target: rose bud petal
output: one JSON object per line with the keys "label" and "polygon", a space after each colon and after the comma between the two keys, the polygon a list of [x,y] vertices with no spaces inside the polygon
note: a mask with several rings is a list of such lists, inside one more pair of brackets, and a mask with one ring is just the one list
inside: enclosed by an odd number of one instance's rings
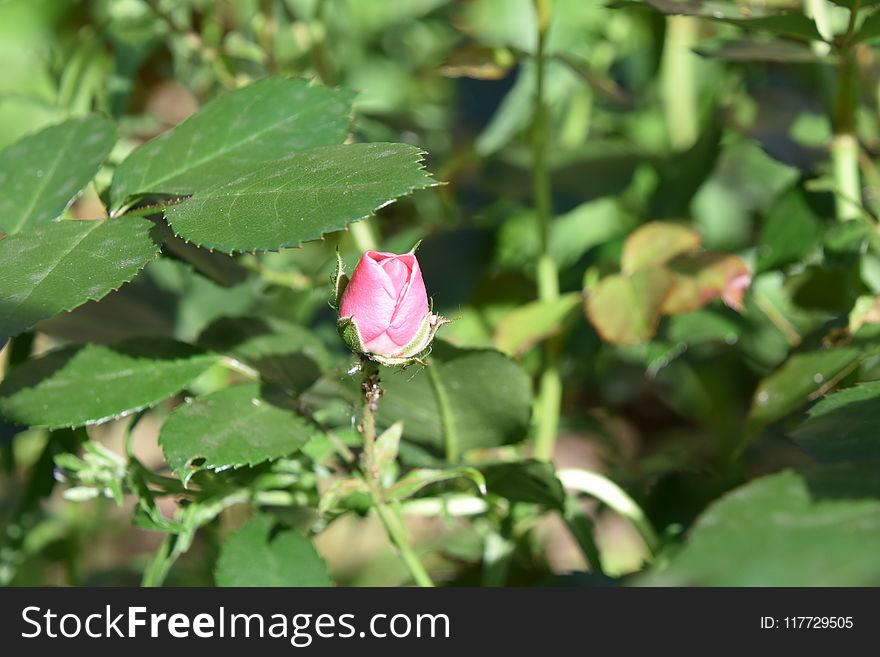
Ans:
{"label": "rose bud petal", "polygon": [[[431,313],[425,286],[416,256],[412,253],[400,254],[366,251],[343,290],[337,289],[339,295],[339,332],[345,342],[353,351],[387,364],[405,364],[427,349],[443,319]],[[344,280],[344,273],[338,271],[336,281]]]}

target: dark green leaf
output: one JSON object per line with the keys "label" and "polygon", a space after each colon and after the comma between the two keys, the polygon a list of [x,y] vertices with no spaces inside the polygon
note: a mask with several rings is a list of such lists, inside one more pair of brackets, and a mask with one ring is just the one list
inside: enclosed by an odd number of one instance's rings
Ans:
{"label": "dark green leaf", "polygon": [[111,347],[91,345],[80,348],[65,348],[19,366],[0,383],[0,411],[8,418],[22,424],[54,428],[82,426],[120,417],[153,405],[177,393],[218,361],[217,357],[185,344],[162,340],[136,339]]}
{"label": "dark green leaf", "polygon": [[[481,447],[491,447],[525,440],[528,429],[531,401],[531,379],[522,368],[499,352],[491,350],[471,350],[457,349],[439,341],[432,352],[433,367],[437,367],[449,398],[456,430],[463,450]],[[379,419],[386,427],[399,420],[404,421],[404,438],[443,450],[443,431],[437,403],[426,372],[415,367],[402,371],[383,369],[382,378],[385,393],[379,405]]]}
{"label": "dark green leaf", "polygon": [[790,64],[802,64],[828,62],[834,61],[832,55],[819,54],[806,44],[778,40],[773,41],[740,40],[738,41],[726,41],[701,47],[695,51],[704,57],[735,62],[768,62]]}
{"label": "dark green leaf", "polygon": [[325,233],[342,229],[351,222],[368,217],[372,212],[409,193],[436,184],[421,166],[423,152],[410,145],[377,143],[322,147],[287,155],[224,183],[200,190],[185,202],[169,207],[165,214],[177,235],[198,245],[227,252],[277,249],[298,246],[304,241],[319,239]]}
{"label": "dark green leaf", "polygon": [[826,350],[794,354],[775,372],[761,381],[754,395],[749,415],[750,421],[761,424],[775,421],[805,404],[810,396],[836,376],[856,362],[861,356],[860,350],[853,348],[840,348]]}
{"label": "dark green leaf", "polygon": [[870,41],[880,36],[880,11],[877,11],[868,16],[861,25],[855,35],[855,41],[860,42]]}
{"label": "dark green leaf", "polygon": [[486,479],[486,486],[489,493],[502,496],[512,501],[536,504],[552,509],[563,511],[565,506],[565,492],[552,464],[532,459],[528,459],[523,461],[482,465],[481,469]]}
{"label": "dark green leaf", "polygon": [[118,207],[129,198],[150,193],[184,196],[232,180],[269,162],[287,157],[290,153],[316,147],[342,143],[347,136],[352,95],[348,92],[312,86],[301,80],[268,79],[218,97],[173,130],[135,150],[117,169],[111,191],[113,206]]}
{"label": "dark green leaf", "polygon": [[457,467],[439,470],[419,468],[411,471],[387,490],[389,500],[403,500],[413,496],[424,488],[434,484],[462,478],[468,479],[476,485],[482,495],[486,493],[486,484],[483,474],[475,468],[469,467]]}
{"label": "dark green leaf", "polygon": [[758,249],[757,267],[760,272],[804,259],[817,247],[822,237],[822,228],[819,219],[807,203],[802,192],[797,189],[792,189],[781,197],[769,210],[762,229]]}
{"label": "dark green leaf", "polygon": [[199,337],[198,343],[209,349],[232,357],[258,370],[264,380],[280,386],[291,392],[301,392],[317,380],[321,373],[332,365],[335,359],[316,335],[304,327],[274,318],[239,317],[235,318],[221,318],[210,325]]}
{"label": "dark green leaf", "polygon": [[221,548],[215,571],[215,579],[218,586],[225,587],[303,587],[332,586],[326,564],[315,549],[310,539],[298,531],[287,528],[273,533],[274,521],[271,515],[261,514],[250,519],[245,526],[230,535]]}
{"label": "dark green leaf", "polygon": [[20,140],[0,152],[0,187],[4,191],[0,197],[0,231],[10,234],[51,221],[59,217],[81,190],[95,175],[116,141],[115,130],[110,122],[96,115],[70,120],[43,130]]}
{"label": "dark green leaf", "polygon": [[810,490],[801,477],[793,472],[789,471],[756,480],[726,495],[702,514],[691,531],[684,549],[672,557],[669,567],[641,583],[666,586],[867,586],[880,584],[880,561],[875,557],[880,551],[880,501],[832,501],[812,499]]}
{"label": "dark green leaf", "polygon": [[224,389],[191,401],[177,408],[167,419],[160,432],[159,443],[168,462],[185,484],[196,471],[203,469],[220,470],[255,464],[290,454],[299,450],[316,431],[311,424],[287,406],[287,399],[269,389],[262,389],[258,383],[249,383]]}
{"label": "dark green leaf", "polygon": [[880,382],[870,382],[840,391],[823,399],[811,409],[809,419],[794,432],[793,437],[801,447],[821,461],[830,462],[862,462],[880,460],[880,388]]}
{"label": "dark green leaf", "polygon": [[64,221],[17,233],[0,241],[0,337],[12,337],[29,328],[41,320],[74,308],[90,300],[97,300],[134,278],[141,269],[159,254],[159,246],[150,235],[155,226],[147,219],[128,218],[102,221]]}

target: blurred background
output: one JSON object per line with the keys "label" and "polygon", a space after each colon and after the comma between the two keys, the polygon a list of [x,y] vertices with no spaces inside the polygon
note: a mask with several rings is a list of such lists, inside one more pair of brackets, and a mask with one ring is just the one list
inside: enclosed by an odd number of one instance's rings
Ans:
{"label": "blurred background", "polygon": [[[546,46],[553,219],[549,247],[559,265],[562,292],[579,291],[618,269],[624,241],[640,224],[658,220],[683,222],[699,231],[706,250],[740,256],[754,275],[741,309],[715,300],[686,313],[661,318],[642,340],[618,340],[579,312],[564,334],[562,423],[554,460],[558,467],[599,471],[623,487],[642,507],[661,540],[675,545],[711,501],[759,475],[813,463],[787,436],[785,418],[835,385],[876,378],[876,356],[826,371],[811,362],[807,378],[773,391],[776,408],[759,418],[753,410],[759,385],[794,353],[839,339],[857,299],[880,293],[880,264],[866,220],[841,229],[829,180],[836,70],[823,48],[792,28],[737,23],[763,11],[816,5],[789,0],[691,3],[697,13],[729,12],[727,22],[662,13],[676,3],[554,0]],[[499,331],[510,313],[536,297],[535,266],[541,247],[531,200],[529,131],[535,86],[536,10],[531,0],[175,0],[2,0],[0,12],[0,147],[67,117],[98,111],[116,119],[121,138],[110,160],[117,163],[136,146],[173,127],[217,94],[267,76],[301,77],[357,91],[352,140],[410,142],[427,151],[427,167],[446,186],[402,200],[366,224],[385,250],[402,252],[422,238],[419,256],[437,310],[454,320],[440,336],[459,347],[499,346]],[[109,342],[134,335],[165,335],[192,341],[219,316],[269,313],[313,327],[338,352],[327,296],[336,245],[352,264],[358,255],[348,232],[299,249],[236,261],[219,258],[209,277],[180,260],[161,259],[122,291],[42,324],[33,346],[35,353],[69,342]],[[119,508],[109,500],[66,501],[59,486],[41,504],[27,504],[38,478],[53,471],[40,457],[47,433],[0,425],[3,459],[0,474],[0,582],[19,585],[135,584],[162,535],[131,526],[132,501]],[[317,536],[317,546],[340,584],[394,585],[407,579],[379,527],[367,519],[345,516]],[[429,515],[412,523],[429,567],[448,583],[478,584],[485,543],[481,522]],[[508,584],[552,583],[588,569],[577,545],[558,517],[541,516],[516,540]],[[866,214],[876,213],[878,64],[873,48],[857,49],[859,101],[855,119],[861,145]],[[640,572],[650,552],[632,524],[603,506],[584,501],[584,509],[594,520],[607,577],[626,577]],[[233,507],[205,529],[168,577],[169,585],[210,585],[218,535],[241,523]],[[137,454],[152,469],[165,467],[155,437],[168,404],[138,423]],[[68,212],[89,219],[107,214],[100,195],[110,178],[108,167]],[[88,429],[92,439],[122,453],[123,420]],[[540,370],[540,349],[518,344],[508,350],[532,376]],[[827,25],[845,31],[850,12],[825,2]],[[733,565],[713,583],[745,583]]]}

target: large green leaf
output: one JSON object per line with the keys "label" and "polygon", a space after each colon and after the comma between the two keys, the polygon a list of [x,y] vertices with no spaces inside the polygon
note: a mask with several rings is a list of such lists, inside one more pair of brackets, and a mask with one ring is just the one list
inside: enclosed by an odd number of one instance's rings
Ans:
{"label": "large green leaf", "polygon": [[216,585],[224,587],[307,587],[332,585],[325,563],[315,549],[310,539],[298,531],[290,529],[274,531],[274,520],[271,515],[261,514],[250,519],[242,528],[231,534],[223,545],[216,566],[215,575]]}
{"label": "large green leaf", "polygon": [[172,468],[185,483],[200,469],[218,470],[256,464],[293,453],[301,448],[315,432],[314,427],[286,405],[287,399],[270,389],[263,388],[256,382],[224,389],[193,400],[175,409],[161,428],[159,442],[165,456]]}
{"label": "large green leaf", "polygon": [[553,464],[533,459],[527,459],[522,461],[494,463],[479,466],[486,480],[486,487],[489,493],[499,495],[515,502],[538,504],[550,509],[563,510],[566,496],[564,488],[557,477]]}
{"label": "large green leaf", "polygon": [[843,390],[822,400],[811,409],[809,419],[794,432],[793,437],[798,444],[821,461],[832,462],[863,462],[880,460],[880,389],[880,382],[874,381]]}
{"label": "large green leaf", "polygon": [[113,419],[150,406],[177,393],[217,361],[217,357],[185,344],[163,340],[135,339],[111,347],[94,345],[61,349],[17,367],[0,384],[0,411],[9,419],[21,424],[54,428],[82,426]]}
{"label": "large green leaf", "polygon": [[324,233],[341,229],[351,222],[368,217],[372,212],[409,193],[436,184],[422,167],[422,151],[410,145],[376,143],[332,146],[293,153],[227,182],[199,191],[186,201],[168,208],[165,215],[177,234],[198,245],[228,252],[239,251],[270,250],[298,246],[304,241],[319,239]]}
{"label": "large green leaf", "polygon": [[759,271],[764,271],[804,259],[818,246],[822,235],[821,222],[807,202],[802,191],[796,188],[782,195],[768,211],[761,233],[757,254],[757,267]]}
{"label": "large green leaf", "polygon": [[268,162],[288,156],[292,152],[315,147],[342,143],[347,136],[352,95],[348,92],[312,86],[301,80],[268,79],[218,97],[173,130],[136,149],[117,169],[111,190],[112,206],[118,207],[131,197],[148,193],[186,195],[231,180]]}
{"label": "large green leaf", "polygon": [[95,116],[69,120],[25,137],[0,152],[0,187],[4,191],[0,196],[0,229],[8,234],[58,218],[81,190],[94,176],[114,145],[116,137],[113,125],[105,119]]}
{"label": "large green leaf", "polygon": [[160,248],[151,235],[155,225],[146,219],[126,218],[100,221],[63,221],[20,232],[0,241],[0,337],[13,337],[41,320],[74,308],[90,300],[97,300],[129,281],[149,262],[157,256]]}
{"label": "large green leaf", "polygon": [[[446,390],[452,412],[452,419],[462,450],[483,447],[491,447],[524,440],[528,429],[531,400],[531,380],[522,368],[502,354],[492,350],[462,350],[441,342],[435,344],[431,367],[438,367],[438,377]],[[382,378],[385,393],[379,405],[379,419],[386,427],[399,420],[404,422],[404,438],[442,450],[444,436],[437,401],[427,373],[422,368],[414,367],[402,371],[383,369]]]}
{"label": "large green leaf", "polygon": [[695,524],[683,549],[672,557],[668,567],[641,582],[655,585],[760,586],[843,586],[880,585],[880,500],[849,501],[814,499],[809,487],[798,474],[788,471],[756,480],[726,495],[704,512]]}
{"label": "large green leaf", "polygon": [[858,361],[862,353],[856,348],[838,348],[797,354],[790,357],[779,369],[763,380],[755,391],[748,419],[758,425],[775,421],[805,404],[811,395],[827,384],[833,378]]}

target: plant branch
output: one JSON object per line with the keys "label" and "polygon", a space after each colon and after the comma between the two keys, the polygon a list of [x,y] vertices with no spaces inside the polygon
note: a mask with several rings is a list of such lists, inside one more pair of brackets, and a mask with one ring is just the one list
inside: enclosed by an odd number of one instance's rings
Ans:
{"label": "plant branch", "polygon": [[[547,107],[545,97],[546,34],[550,16],[549,0],[535,0],[539,20],[538,41],[535,58],[536,76],[532,133],[532,173],[533,195],[541,242],[541,253],[537,265],[538,296],[541,301],[553,301],[559,297],[559,281],[557,264],[549,250],[549,236],[552,217],[552,191],[547,159],[547,152],[549,143]],[[561,354],[559,336],[550,339],[546,342],[538,392],[535,433],[535,457],[549,461],[554,451],[559,419],[562,385],[559,370],[559,361]]]}
{"label": "plant branch", "polygon": [[387,534],[394,545],[416,584],[422,587],[434,587],[433,582],[419,559],[408,543],[404,526],[400,518],[389,506],[386,501],[381,481],[381,473],[377,464],[375,451],[376,437],[376,413],[378,409],[378,402],[383,393],[379,376],[379,368],[375,362],[362,358],[362,369],[363,416],[361,428],[364,439],[364,475],[371,492],[375,509],[385,528]]}

